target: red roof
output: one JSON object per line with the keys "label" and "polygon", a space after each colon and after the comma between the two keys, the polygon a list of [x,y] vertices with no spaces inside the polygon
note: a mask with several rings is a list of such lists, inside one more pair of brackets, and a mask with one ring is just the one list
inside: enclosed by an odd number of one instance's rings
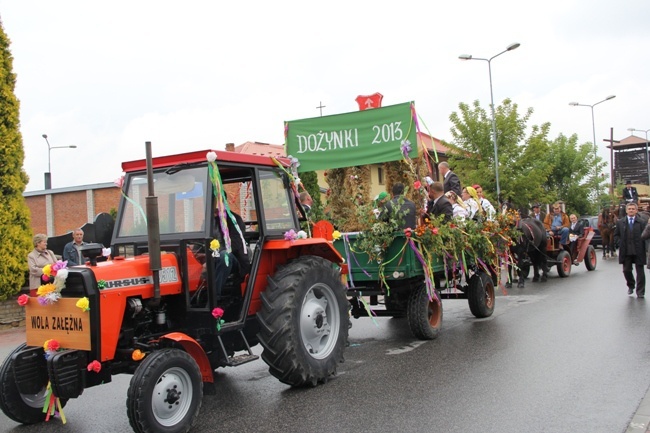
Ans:
{"label": "red roof", "polygon": [[440,140],[436,138],[422,132],[418,132],[418,142],[424,144],[429,151],[433,151],[433,145],[435,145],[436,153],[448,154],[449,149],[445,146],[444,146]]}
{"label": "red roof", "polygon": [[269,143],[251,142],[249,141],[234,147],[235,152],[244,154],[253,155],[269,156],[278,157],[282,157],[287,156],[283,145],[267,144]]}
{"label": "red roof", "polygon": [[[618,143],[613,143],[614,150],[626,149],[641,148],[646,146],[646,139],[632,135],[622,140]],[[605,147],[609,148],[612,146],[608,143]]]}

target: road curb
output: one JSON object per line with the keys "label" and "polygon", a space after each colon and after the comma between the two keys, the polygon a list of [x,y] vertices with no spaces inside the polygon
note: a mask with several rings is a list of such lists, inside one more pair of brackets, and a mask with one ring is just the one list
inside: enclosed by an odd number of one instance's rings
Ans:
{"label": "road curb", "polygon": [[650,431],[650,386],[647,391],[645,396],[641,402],[628,427],[625,433],[644,433]]}

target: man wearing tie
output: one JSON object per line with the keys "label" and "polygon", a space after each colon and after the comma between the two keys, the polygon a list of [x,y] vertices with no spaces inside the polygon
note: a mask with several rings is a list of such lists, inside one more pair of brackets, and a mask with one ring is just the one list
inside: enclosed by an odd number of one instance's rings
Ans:
{"label": "man wearing tie", "polygon": [[[637,298],[644,298],[645,292],[645,272],[644,267],[646,260],[646,253],[645,244],[641,236],[647,223],[645,220],[637,217],[637,213],[638,209],[636,203],[630,201],[626,206],[626,211],[627,217],[619,219],[616,224],[614,234],[615,239],[619,244],[619,264],[623,264],[623,273],[625,277],[628,289],[628,295],[633,295],[636,286],[636,292]],[[636,284],[632,269],[633,264],[636,271]]]}

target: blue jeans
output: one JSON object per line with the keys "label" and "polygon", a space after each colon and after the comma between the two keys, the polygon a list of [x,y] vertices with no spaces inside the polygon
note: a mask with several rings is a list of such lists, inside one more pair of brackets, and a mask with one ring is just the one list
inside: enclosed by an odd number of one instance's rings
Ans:
{"label": "blue jeans", "polygon": [[561,237],[560,242],[562,245],[566,245],[568,242],[569,232],[569,228],[563,227],[558,230],[558,229],[552,231],[555,236],[559,235]]}

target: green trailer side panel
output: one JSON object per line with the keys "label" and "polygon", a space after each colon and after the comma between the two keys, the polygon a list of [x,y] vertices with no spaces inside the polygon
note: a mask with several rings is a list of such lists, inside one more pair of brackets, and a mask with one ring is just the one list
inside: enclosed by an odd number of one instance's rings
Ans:
{"label": "green trailer side panel", "polygon": [[[398,233],[392,243],[386,251],[382,263],[370,259],[365,252],[355,252],[354,244],[359,233],[343,233],[339,240],[334,241],[334,246],[345,259],[353,282],[374,281],[379,280],[380,267],[383,263],[383,274],[387,281],[404,279],[423,276],[424,274],[423,268],[415,253],[408,243],[407,239],[403,233]],[[438,258],[434,263],[430,264],[433,272],[444,271],[444,262]]]}

